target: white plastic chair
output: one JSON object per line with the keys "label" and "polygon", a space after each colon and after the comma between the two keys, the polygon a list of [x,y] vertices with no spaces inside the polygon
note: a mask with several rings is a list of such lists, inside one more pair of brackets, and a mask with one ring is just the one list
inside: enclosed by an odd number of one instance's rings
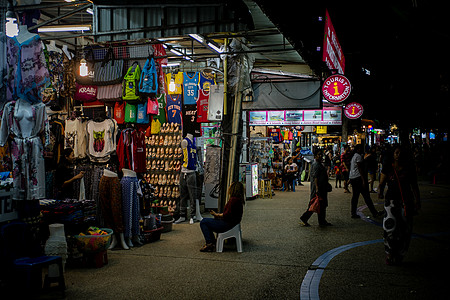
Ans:
{"label": "white plastic chair", "polygon": [[224,240],[225,240],[232,237],[236,238],[237,252],[242,252],[242,233],[240,224],[237,224],[236,226],[229,230],[223,233],[218,233],[217,237],[216,248],[216,252],[223,252],[223,248]]}

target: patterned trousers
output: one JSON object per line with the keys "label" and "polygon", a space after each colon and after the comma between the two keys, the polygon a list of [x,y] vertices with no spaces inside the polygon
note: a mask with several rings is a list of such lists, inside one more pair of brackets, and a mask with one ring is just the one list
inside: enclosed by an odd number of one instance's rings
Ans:
{"label": "patterned trousers", "polygon": [[123,219],[122,198],[121,183],[117,177],[111,177],[103,176],[100,180],[99,187],[99,198],[101,213],[106,228],[110,228],[116,233],[124,233]]}
{"label": "patterned trousers", "polygon": [[124,223],[124,235],[126,238],[130,238],[135,235],[139,235],[140,232],[139,227],[140,212],[139,211],[139,200],[138,195],[139,183],[137,177],[124,177],[121,179],[122,193],[123,219]]}

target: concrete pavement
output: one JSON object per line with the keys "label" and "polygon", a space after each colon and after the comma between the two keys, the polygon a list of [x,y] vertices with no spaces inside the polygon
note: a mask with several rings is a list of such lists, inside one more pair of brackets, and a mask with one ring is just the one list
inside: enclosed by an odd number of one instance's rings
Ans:
{"label": "concrete pavement", "polygon": [[[415,220],[414,234],[409,251],[402,266],[394,267],[385,265],[382,237],[381,219],[350,219],[350,204],[351,194],[345,194],[342,189],[333,189],[329,196],[327,220],[334,225],[330,227],[318,227],[316,214],[310,218],[311,227],[301,227],[298,223],[299,217],[307,207],[309,192],[309,182],[304,186],[297,186],[295,192],[276,191],[273,199],[259,199],[247,201],[242,222],[244,253],[237,253],[233,244],[225,245],[223,253],[202,253],[198,251],[204,243],[198,222],[190,226],[189,222],[173,225],[173,231],[162,234],[160,241],[127,250],[113,250],[108,252],[109,264],[99,269],[87,268],[66,268],[66,299],[324,299],[447,299],[448,272],[449,266],[450,226],[448,225],[450,190],[448,186],[420,185],[423,202],[422,212]],[[360,196],[359,209],[361,214],[369,214]],[[382,210],[382,203],[372,196],[378,210]]]}

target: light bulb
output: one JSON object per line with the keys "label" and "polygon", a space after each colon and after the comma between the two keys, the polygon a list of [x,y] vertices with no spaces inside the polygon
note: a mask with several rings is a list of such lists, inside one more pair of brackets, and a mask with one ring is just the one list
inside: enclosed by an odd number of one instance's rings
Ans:
{"label": "light bulb", "polygon": [[87,76],[88,74],[88,69],[86,60],[84,58],[80,60],[80,76]]}
{"label": "light bulb", "polygon": [[17,36],[19,31],[17,22],[16,24],[15,21],[17,20],[14,18],[7,18],[6,29],[6,34],[8,37],[12,37]]}
{"label": "light bulb", "polygon": [[169,90],[170,92],[174,92],[176,90],[176,86],[174,80],[175,79],[171,79],[170,83],[169,84]]}

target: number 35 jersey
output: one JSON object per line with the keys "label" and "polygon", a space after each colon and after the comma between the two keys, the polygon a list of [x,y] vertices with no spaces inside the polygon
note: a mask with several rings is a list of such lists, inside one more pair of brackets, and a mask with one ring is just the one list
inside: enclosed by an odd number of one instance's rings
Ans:
{"label": "number 35 jersey", "polygon": [[184,105],[189,105],[196,104],[196,102],[198,97],[198,93],[199,73],[197,72],[185,72],[183,78],[183,82],[184,86],[183,91],[183,97]]}

